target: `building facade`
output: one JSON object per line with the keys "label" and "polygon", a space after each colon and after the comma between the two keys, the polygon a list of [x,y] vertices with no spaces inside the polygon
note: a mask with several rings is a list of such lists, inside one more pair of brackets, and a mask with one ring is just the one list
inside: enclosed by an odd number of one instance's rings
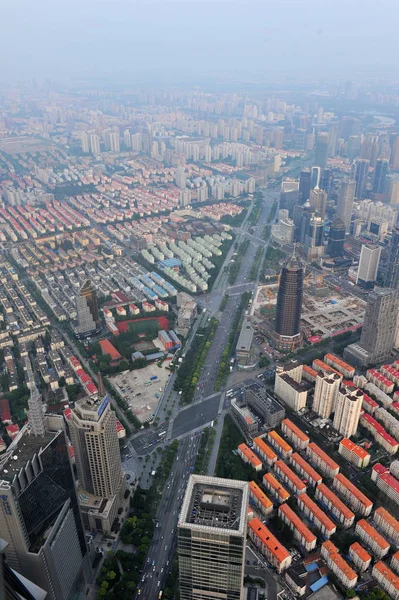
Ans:
{"label": "building facade", "polygon": [[178,546],[180,589],[181,600],[212,600],[223,597],[227,600],[243,600],[243,585],[247,523],[248,495],[248,483],[246,482],[195,475],[191,475],[187,487],[178,524]]}

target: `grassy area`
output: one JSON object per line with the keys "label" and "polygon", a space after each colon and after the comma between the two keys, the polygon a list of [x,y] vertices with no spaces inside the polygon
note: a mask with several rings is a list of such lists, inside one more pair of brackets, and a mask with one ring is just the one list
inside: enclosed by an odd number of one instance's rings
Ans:
{"label": "grassy area", "polygon": [[250,293],[246,292],[241,295],[241,300],[234,319],[232,328],[226,345],[223,351],[216,378],[215,388],[217,391],[225,381],[229,372],[229,361],[230,357],[234,352],[238,337],[242,313],[250,298]]}
{"label": "grassy area", "polygon": [[218,477],[248,481],[252,480],[256,473],[248,464],[243,463],[242,459],[237,455],[233,454],[233,450],[236,450],[239,444],[241,444],[244,440],[243,436],[235,424],[230,415],[226,415],[224,422],[217,461],[216,468],[216,476]]}
{"label": "grassy area", "polygon": [[257,197],[254,203],[251,213],[249,217],[248,222],[250,225],[256,225],[258,222],[260,218],[262,212],[263,206],[263,197],[261,193],[256,193]]}
{"label": "grassy area", "polygon": [[196,459],[195,464],[194,472],[198,474],[206,474],[208,466],[210,455],[213,447],[216,434],[216,430],[212,427],[207,427],[209,428],[204,429],[201,436],[200,443]]}
{"label": "grassy area", "polygon": [[229,272],[228,281],[230,285],[234,284],[240,270],[242,258],[244,257],[248,249],[250,241],[246,240],[238,245],[236,251],[236,255],[233,262],[231,264]]}
{"label": "grassy area", "polygon": [[281,268],[280,262],[285,255],[282,251],[276,248],[269,246],[267,249],[263,263],[261,277],[265,282],[264,274],[267,269],[272,269],[279,273]]}
{"label": "grassy area", "polygon": [[182,392],[181,397],[181,403],[187,404],[192,401],[199,377],[214,336],[218,324],[217,320],[213,318],[204,329],[202,328],[197,331],[194,342],[191,346],[178,370],[174,385],[174,389]]}
{"label": "grassy area", "polygon": [[259,247],[256,253],[255,258],[250,271],[249,276],[249,280],[251,281],[255,281],[257,277],[262,257],[263,251],[263,247]]}

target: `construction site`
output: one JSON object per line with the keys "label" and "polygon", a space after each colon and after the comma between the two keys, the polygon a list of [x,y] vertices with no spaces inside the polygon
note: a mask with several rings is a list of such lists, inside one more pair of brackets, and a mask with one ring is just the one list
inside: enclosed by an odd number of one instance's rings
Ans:
{"label": "construction site", "polygon": [[[305,336],[311,343],[315,343],[325,338],[334,336],[347,331],[353,331],[362,325],[366,306],[366,302],[347,292],[342,293],[335,287],[327,283],[323,275],[308,274],[304,280],[304,288],[301,321],[302,330]],[[259,330],[266,333],[274,328],[270,326],[275,316],[279,279],[271,284],[259,286],[255,295],[251,311],[251,320],[254,326],[259,326]]]}

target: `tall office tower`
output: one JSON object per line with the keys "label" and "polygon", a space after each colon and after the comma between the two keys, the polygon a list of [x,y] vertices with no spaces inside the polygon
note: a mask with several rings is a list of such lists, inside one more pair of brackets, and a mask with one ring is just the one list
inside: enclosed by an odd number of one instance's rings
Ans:
{"label": "tall office tower", "polygon": [[243,579],[244,573],[248,501],[248,482],[197,475],[190,475],[178,523],[178,544],[180,595],[181,600],[243,600],[244,596]]}
{"label": "tall office tower", "polygon": [[317,187],[310,191],[310,199],[309,197],[311,207],[313,211],[319,214],[318,215],[324,219],[326,213],[327,207],[327,193],[323,190]]}
{"label": "tall office tower", "polygon": [[348,141],[346,155],[348,159],[352,160],[358,157],[359,157],[361,150],[361,136],[357,135],[353,136],[350,136],[349,140]]}
{"label": "tall office tower", "polygon": [[320,184],[321,174],[321,168],[317,166],[311,168],[311,189],[316,188],[318,188]]}
{"label": "tall office tower", "polygon": [[111,152],[120,152],[120,139],[119,132],[111,132],[109,135],[109,148]]}
{"label": "tall office tower", "polygon": [[311,261],[316,259],[322,256],[324,252],[323,238],[324,228],[324,220],[320,217],[313,213],[310,218],[305,236],[305,241],[304,241],[307,252],[307,260]]}
{"label": "tall office tower", "polygon": [[81,143],[82,151],[85,153],[89,153],[90,149],[89,142],[89,137],[86,132],[82,132],[81,137]]}
{"label": "tall office tower", "polygon": [[302,338],[300,327],[300,321],[302,304],[303,288],[303,267],[295,252],[282,268],[277,299],[276,317],[275,326],[275,342],[277,347],[284,348],[293,348],[297,347],[301,344]]}
{"label": "tall office tower", "polygon": [[44,600],[47,596],[47,592],[35,584],[30,580],[18,573],[15,569],[11,569],[6,560],[5,552],[8,545],[6,541],[0,538],[0,598],[3,600]]}
{"label": "tall office tower", "polygon": [[322,132],[317,135],[316,141],[315,156],[315,165],[325,169],[327,163],[329,142],[329,134],[326,132]]}
{"label": "tall office tower", "polygon": [[355,198],[360,199],[364,198],[366,191],[368,175],[369,167],[369,161],[364,159],[357,159],[352,166],[352,176],[356,183],[355,192]]}
{"label": "tall office tower", "polygon": [[381,252],[381,247],[370,244],[362,244],[357,276],[356,283],[368,287],[372,287],[372,283],[376,282]]}
{"label": "tall office tower", "polygon": [[345,225],[341,218],[337,218],[331,223],[328,239],[327,252],[330,257],[335,258],[344,256],[345,230]]}
{"label": "tall office tower", "polygon": [[141,133],[136,133],[131,136],[132,151],[133,150],[139,152],[143,151],[142,150],[142,137]]}
{"label": "tall office tower", "polygon": [[320,182],[319,187],[325,191],[328,195],[330,193],[332,189],[333,179],[333,174],[331,169],[324,169],[321,173]]}
{"label": "tall office tower", "polygon": [[77,312],[77,323],[75,327],[75,332],[77,336],[83,337],[88,336],[100,329],[101,325],[98,303],[96,289],[88,279],[83,285],[75,299]]}
{"label": "tall office tower", "polygon": [[399,292],[393,289],[379,288],[375,287],[369,294],[364,319],[362,332],[359,344],[352,344],[347,347],[344,352],[344,356],[349,362],[353,361],[357,365],[366,365],[378,363],[389,360],[395,344],[396,331],[399,307]]}
{"label": "tall office tower", "polygon": [[398,290],[399,288],[399,227],[397,224],[392,230],[390,246],[389,251],[389,256],[387,266],[385,274],[384,286],[390,288]]}
{"label": "tall office tower", "polygon": [[289,215],[292,216],[294,208],[298,201],[299,185],[298,180],[294,179],[283,179],[281,184],[280,193],[280,209],[286,209],[289,211]]}
{"label": "tall office tower", "polygon": [[376,194],[384,194],[386,190],[387,184],[387,176],[389,163],[387,159],[378,159],[376,162],[372,191]]}
{"label": "tall office tower", "polygon": [[71,417],[69,423],[71,439],[74,451],[78,479],[79,497],[89,497],[81,505],[82,516],[85,525],[92,529],[110,531],[122,499],[125,490],[116,425],[116,417],[111,407],[109,397],[101,387],[101,380],[99,380],[99,389],[98,394],[78,400],[72,410]]}
{"label": "tall office tower", "polygon": [[362,406],[363,396],[363,391],[342,385],[339,389],[336,400],[333,427],[346,438],[348,438],[355,434],[357,431]]}
{"label": "tall office tower", "polygon": [[0,535],[8,544],[5,550],[8,565],[47,591],[47,598],[54,600],[69,600],[84,581],[83,570],[87,568],[87,551],[84,531],[79,509],[74,479],[69,457],[68,445],[65,433],[62,429],[62,418],[58,418],[60,422],[56,432],[45,431],[43,435],[35,435],[29,425],[25,425],[19,434],[13,441],[0,461]]}
{"label": "tall office tower", "polygon": [[399,169],[399,135],[397,135],[394,139],[392,146],[392,150],[390,158],[390,162],[392,170],[394,171],[398,171]]}
{"label": "tall office tower", "polygon": [[340,376],[336,373],[332,371],[319,371],[316,377],[315,389],[312,408],[313,411],[323,418],[329,418],[334,409],[340,385],[342,380],[342,376]]}
{"label": "tall office tower", "polygon": [[399,181],[395,180],[392,180],[390,186],[390,204],[393,205],[398,205],[399,203]]}
{"label": "tall office tower", "polygon": [[175,178],[175,182],[178,187],[182,189],[186,188],[186,176],[184,167],[180,166],[178,166],[176,170]]}
{"label": "tall office tower", "polygon": [[337,148],[338,134],[338,123],[332,123],[330,127],[329,134],[328,156],[331,157],[335,157]]}
{"label": "tall office tower", "polygon": [[311,187],[311,173],[310,169],[306,168],[300,173],[299,185],[299,189],[298,200],[299,204],[304,204],[309,198]]}
{"label": "tall office tower", "polygon": [[91,153],[95,156],[99,154],[100,154],[101,150],[100,149],[100,137],[96,134],[92,133],[89,135],[90,149]]}
{"label": "tall office tower", "polygon": [[131,140],[131,134],[129,129],[126,129],[123,134],[123,138],[124,144],[127,148],[131,148],[132,145]]}
{"label": "tall office tower", "polygon": [[354,200],[356,184],[354,180],[349,179],[342,181],[339,195],[337,205],[337,211],[336,216],[344,221],[346,233],[349,233],[350,229],[350,225],[353,208],[353,204]]}

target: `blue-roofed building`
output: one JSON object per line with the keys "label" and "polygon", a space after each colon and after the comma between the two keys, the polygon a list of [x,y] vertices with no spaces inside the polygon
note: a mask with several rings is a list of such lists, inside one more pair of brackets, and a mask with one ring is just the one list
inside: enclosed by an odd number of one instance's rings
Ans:
{"label": "blue-roofed building", "polygon": [[180,259],[176,258],[169,258],[161,261],[159,263],[162,268],[170,267],[171,268],[175,267],[179,267],[182,265],[182,261]]}
{"label": "blue-roofed building", "polygon": [[310,587],[311,591],[314,592],[318,591],[320,589],[325,585],[328,584],[328,578],[327,576],[323,576],[313,584]]}

